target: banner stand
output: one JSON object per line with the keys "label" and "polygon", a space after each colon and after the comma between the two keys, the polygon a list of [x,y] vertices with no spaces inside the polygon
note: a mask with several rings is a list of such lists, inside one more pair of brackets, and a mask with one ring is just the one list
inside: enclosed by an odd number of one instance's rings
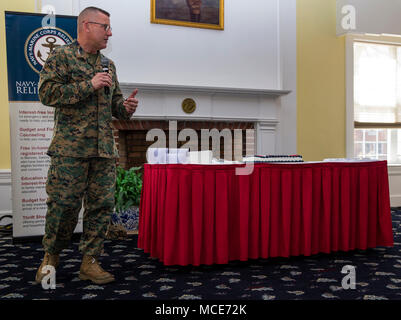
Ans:
{"label": "banner stand", "polygon": [[[52,16],[53,26],[48,25],[49,15],[5,11],[8,83],[10,125],[12,200],[13,222],[13,241],[32,239],[43,236],[47,206],[46,202],[47,196],[45,188],[50,160],[47,151],[52,138],[54,119],[54,108],[45,106],[39,101],[38,90],[39,74],[50,52],[58,46],[71,43],[76,37],[77,17],[73,16]],[[82,212],[75,232],[82,232]]]}

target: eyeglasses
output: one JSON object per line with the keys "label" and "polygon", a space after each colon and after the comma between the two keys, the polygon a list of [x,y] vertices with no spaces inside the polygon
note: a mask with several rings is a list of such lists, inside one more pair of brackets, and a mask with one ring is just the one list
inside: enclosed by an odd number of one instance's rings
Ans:
{"label": "eyeglasses", "polygon": [[103,27],[106,32],[110,31],[112,30],[111,26],[107,24],[103,24],[101,23],[88,21],[87,23],[90,23],[99,25]]}

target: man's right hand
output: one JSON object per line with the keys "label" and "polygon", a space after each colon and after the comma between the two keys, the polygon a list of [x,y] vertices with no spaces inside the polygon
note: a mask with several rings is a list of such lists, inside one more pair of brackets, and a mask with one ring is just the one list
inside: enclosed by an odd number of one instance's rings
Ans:
{"label": "man's right hand", "polygon": [[102,73],[97,73],[91,80],[92,86],[93,86],[95,90],[97,90],[106,86],[111,87],[112,85],[112,79],[110,74],[106,72],[100,72]]}

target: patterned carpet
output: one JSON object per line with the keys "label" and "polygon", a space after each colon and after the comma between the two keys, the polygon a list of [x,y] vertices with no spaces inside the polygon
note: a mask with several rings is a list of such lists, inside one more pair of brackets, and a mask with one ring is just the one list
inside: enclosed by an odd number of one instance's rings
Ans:
{"label": "patterned carpet", "polygon": [[[392,213],[395,244],[393,248],[378,248],[328,254],[320,254],[308,257],[277,258],[254,260],[243,262],[236,261],[223,265],[192,267],[165,267],[157,260],[151,258],[136,246],[138,236],[132,236],[125,240],[106,241],[105,246],[105,253],[100,260],[105,269],[115,274],[116,282],[105,285],[95,285],[79,279],[78,274],[81,260],[78,251],[78,243],[74,242],[69,250],[64,250],[61,256],[61,264],[57,271],[57,280],[56,289],[44,290],[41,286],[34,283],[35,274],[43,256],[43,250],[40,242],[13,244],[10,236],[0,236],[0,300],[7,300],[128,300],[184,300],[191,299],[214,300],[401,300],[401,208],[393,208]],[[345,265],[356,266],[356,289],[346,289],[342,288],[342,280],[345,275],[340,272]]]}

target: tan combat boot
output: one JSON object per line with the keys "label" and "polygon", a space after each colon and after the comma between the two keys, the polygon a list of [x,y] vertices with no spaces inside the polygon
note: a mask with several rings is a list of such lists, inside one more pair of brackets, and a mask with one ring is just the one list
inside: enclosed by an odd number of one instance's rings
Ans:
{"label": "tan combat boot", "polygon": [[41,283],[42,280],[50,271],[46,273],[42,273],[42,269],[47,265],[51,265],[52,266],[56,269],[58,267],[59,263],[59,256],[60,255],[56,254],[53,255],[46,252],[44,256],[43,260],[40,266],[37,271],[35,279],[36,283]]}
{"label": "tan combat boot", "polygon": [[114,276],[108,272],[102,269],[96,257],[88,255],[84,255],[80,269],[79,279],[84,280],[90,280],[97,284],[105,284],[111,282],[115,280]]}

